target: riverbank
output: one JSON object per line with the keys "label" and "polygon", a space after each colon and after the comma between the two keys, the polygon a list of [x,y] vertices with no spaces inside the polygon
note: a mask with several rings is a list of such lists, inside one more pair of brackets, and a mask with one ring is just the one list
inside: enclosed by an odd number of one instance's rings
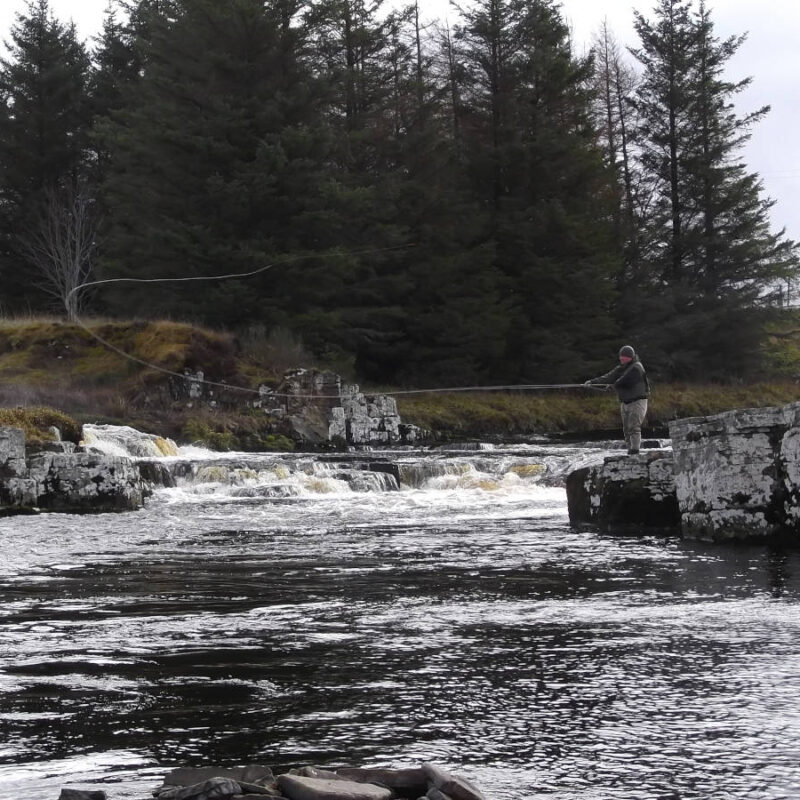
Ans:
{"label": "riverbank", "polygon": [[[429,432],[433,442],[478,438],[506,441],[532,436],[550,435],[589,439],[618,436],[620,427],[618,402],[613,394],[580,388],[566,391],[532,393],[486,392],[397,396],[397,407],[403,422]],[[59,427],[65,440],[79,442],[81,424],[98,422],[119,425],[130,425],[148,433],[172,438],[182,444],[194,442],[218,451],[239,450],[248,451],[293,450],[294,444],[288,437],[272,435],[261,409],[248,409],[241,413],[220,409],[131,409],[128,415],[115,415],[88,405],[69,403],[71,413],[41,406],[0,408],[0,424],[24,428],[28,442],[51,440],[51,426]],[[785,405],[800,399],[800,385],[792,382],[775,382],[729,387],[705,385],[659,385],[651,398],[643,435],[662,439],[667,436],[669,423],[676,419],[711,415],[731,410]]]}
{"label": "riverbank", "polygon": [[[299,444],[278,420],[271,418],[259,392],[259,387],[277,387],[290,367],[309,364],[310,356],[266,336],[238,336],[171,321],[87,321],[87,328],[118,351],[100,343],[83,327],[46,319],[23,321],[0,321],[0,410],[9,415],[25,411],[25,419],[0,419],[0,424],[24,427],[29,442],[48,438],[48,429],[54,424],[66,439],[78,442],[80,422],[126,425],[184,443],[195,442],[216,450],[287,451]],[[567,391],[474,392],[468,393],[394,394],[402,422],[430,432],[433,441],[481,438],[508,440],[535,435],[564,435],[585,438],[619,435],[619,408],[613,393],[581,388]],[[800,385],[787,378],[734,386],[655,383],[644,435],[664,437],[669,421],[680,418],[710,415],[734,409],[784,405],[800,398]],[[789,375],[796,364],[795,352],[783,352],[794,340],[782,336],[769,346],[774,358],[764,360],[776,375]],[[399,388],[388,386],[374,391],[391,396]],[[51,408],[69,416],[73,422],[56,419]],[[361,387],[364,394],[373,394],[374,387]]]}
{"label": "riverbank", "polygon": [[[565,391],[545,392],[436,394],[398,396],[398,409],[404,421],[435,433],[438,438],[498,437],[505,438],[547,434],[565,434],[588,438],[609,433],[617,435],[620,429],[619,404],[615,394],[591,389],[579,388]],[[681,418],[710,415],[736,409],[785,405],[800,399],[800,384],[788,381],[733,386],[670,384],[659,385],[654,388],[644,429],[645,436],[666,437],[669,421]]]}

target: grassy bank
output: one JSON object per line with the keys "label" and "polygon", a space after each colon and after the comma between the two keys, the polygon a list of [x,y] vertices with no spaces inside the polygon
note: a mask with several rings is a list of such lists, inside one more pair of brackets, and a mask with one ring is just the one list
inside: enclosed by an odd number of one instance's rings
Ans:
{"label": "grassy bank", "polygon": [[[103,422],[129,425],[183,442],[199,441],[217,449],[288,450],[292,445],[260,410],[246,407],[239,392],[227,398],[219,394],[216,408],[200,408],[173,396],[165,370],[180,374],[201,369],[207,379],[232,386],[255,387],[262,383],[275,385],[287,367],[308,363],[293,341],[251,332],[241,338],[180,322],[94,320],[86,323],[95,334],[131,356],[127,358],[104,345],[82,328],[53,319],[0,320],[0,424],[24,426],[30,440],[45,438],[51,424],[64,430],[68,438],[77,439],[79,422]],[[402,420],[438,434],[440,438],[507,437],[554,433],[586,435],[620,431],[619,410],[614,394],[582,388],[566,391],[397,395]],[[738,386],[658,384],[651,400],[646,433],[662,433],[670,419],[711,414],[736,408],[779,405],[800,399],[800,384],[788,379]],[[768,360],[776,374],[800,374],[800,319],[770,339]]]}
{"label": "grassy bank", "polygon": [[[174,321],[122,321],[92,320],[84,322],[92,333],[77,325],[43,317],[0,321],[0,423],[25,428],[29,442],[48,438],[47,428],[53,425],[74,434],[74,427],[86,422],[127,424],[148,432],[186,441],[198,441],[220,449],[286,449],[292,442],[274,435],[264,414],[231,413],[220,408],[216,412],[191,406],[184,400],[175,399],[170,387],[171,373],[202,370],[207,379],[233,386],[251,387],[279,379],[267,349],[259,342],[238,342],[233,335]],[[232,398],[239,404],[241,395]]]}
{"label": "grassy bank", "polygon": [[[587,435],[620,429],[619,405],[615,394],[591,389],[576,389],[561,392],[499,393],[465,393],[398,396],[398,407],[404,421],[438,433],[447,438],[490,436],[509,437],[537,434],[564,433]],[[645,431],[653,435],[662,434],[671,419],[713,414],[738,408],[773,406],[800,400],[800,385],[789,381],[735,386],[668,384],[658,386],[651,397]]]}

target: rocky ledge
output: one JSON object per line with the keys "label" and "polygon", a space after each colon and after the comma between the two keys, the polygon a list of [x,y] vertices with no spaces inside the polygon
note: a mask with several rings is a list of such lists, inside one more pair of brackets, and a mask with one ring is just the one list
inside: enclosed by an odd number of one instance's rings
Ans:
{"label": "rocky ledge", "polygon": [[677,420],[669,425],[673,444],[676,494],[681,511],[681,527],[685,536],[702,539],[721,540],[775,537],[793,537],[800,533],[800,402],[784,406],[739,410],[712,416]]}
{"label": "rocky ledge", "polygon": [[567,477],[568,504],[571,521],[576,524],[590,523],[606,530],[669,528],[680,531],[684,537],[709,541],[783,539],[795,540],[800,532],[800,402],[784,406],[738,410],[711,416],[675,420],[669,425],[673,452],[645,453],[635,456],[606,457],[603,461],[575,471]]}
{"label": "rocky ledge", "polygon": [[55,443],[43,451],[26,453],[25,434],[20,428],[0,427],[0,515],[30,513],[40,510],[77,513],[130,511],[141,508],[150,490],[149,485],[144,481],[137,465],[132,459],[89,452],[77,452],[71,443]]}
{"label": "rocky ledge", "polygon": [[602,531],[633,532],[643,529],[673,529],[681,523],[676,495],[672,452],[668,450],[655,450],[632,456],[611,456],[571,472],[567,477],[566,484],[570,521],[574,524],[587,524],[599,527]]}
{"label": "rocky ledge", "polygon": [[[485,795],[468,781],[429,763],[424,763],[420,767],[399,769],[345,767],[334,770],[304,767],[275,776],[271,768],[255,765],[232,768],[179,768],[166,775],[162,786],[152,793],[157,800],[256,800],[270,797],[291,800],[393,800],[398,797],[413,800],[486,800]],[[107,800],[104,790],[64,788],[58,800]]]}

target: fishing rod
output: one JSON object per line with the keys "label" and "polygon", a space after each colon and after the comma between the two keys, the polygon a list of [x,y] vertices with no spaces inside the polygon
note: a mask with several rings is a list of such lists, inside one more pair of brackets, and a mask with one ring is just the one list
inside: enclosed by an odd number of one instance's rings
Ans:
{"label": "fishing rod", "polygon": [[[219,381],[214,381],[181,373],[147,361],[133,355],[110,342],[91,329],[76,315],[73,322],[96,341],[127,360],[169,376],[199,384],[262,396],[307,399],[340,399],[342,394],[332,395],[293,393],[281,393],[269,390],[255,389]],[[176,283],[249,278],[280,265],[310,258],[320,258],[319,252],[285,257],[250,271],[209,276],[189,276],[165,278],[142,278],[122,277],[83,282],[70,290],[66,297],[67,302],[76,293],[84,289],[117,283]],[[422,389],[409,389],[386,392],[389,396],[400,395],[435,394],[476,392],[559,390],[580,388],[607,389],[608,385],[594,384],[563,383],[559,384],[528,384],[481,386],[437,387]],[[327,257],[343,257],[401,250],[417,246],[412,243],[403,245],[327,254]]]}

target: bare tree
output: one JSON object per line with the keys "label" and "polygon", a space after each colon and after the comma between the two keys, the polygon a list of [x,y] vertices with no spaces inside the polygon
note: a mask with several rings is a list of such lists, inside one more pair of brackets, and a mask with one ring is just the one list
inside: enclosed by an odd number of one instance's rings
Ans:
{"label": "bare tree", "polygon": [[85,290],[81,288],[91,275],[96,244],[97,224],[94,201],[85,184],[75,183],[64,187],[47,189],[40,212],[28,230],[20,236],[21,252],[35,268],[39,278],[37,282],[44,291],[62,304],[70,321],[76,321],[85,297]]}

